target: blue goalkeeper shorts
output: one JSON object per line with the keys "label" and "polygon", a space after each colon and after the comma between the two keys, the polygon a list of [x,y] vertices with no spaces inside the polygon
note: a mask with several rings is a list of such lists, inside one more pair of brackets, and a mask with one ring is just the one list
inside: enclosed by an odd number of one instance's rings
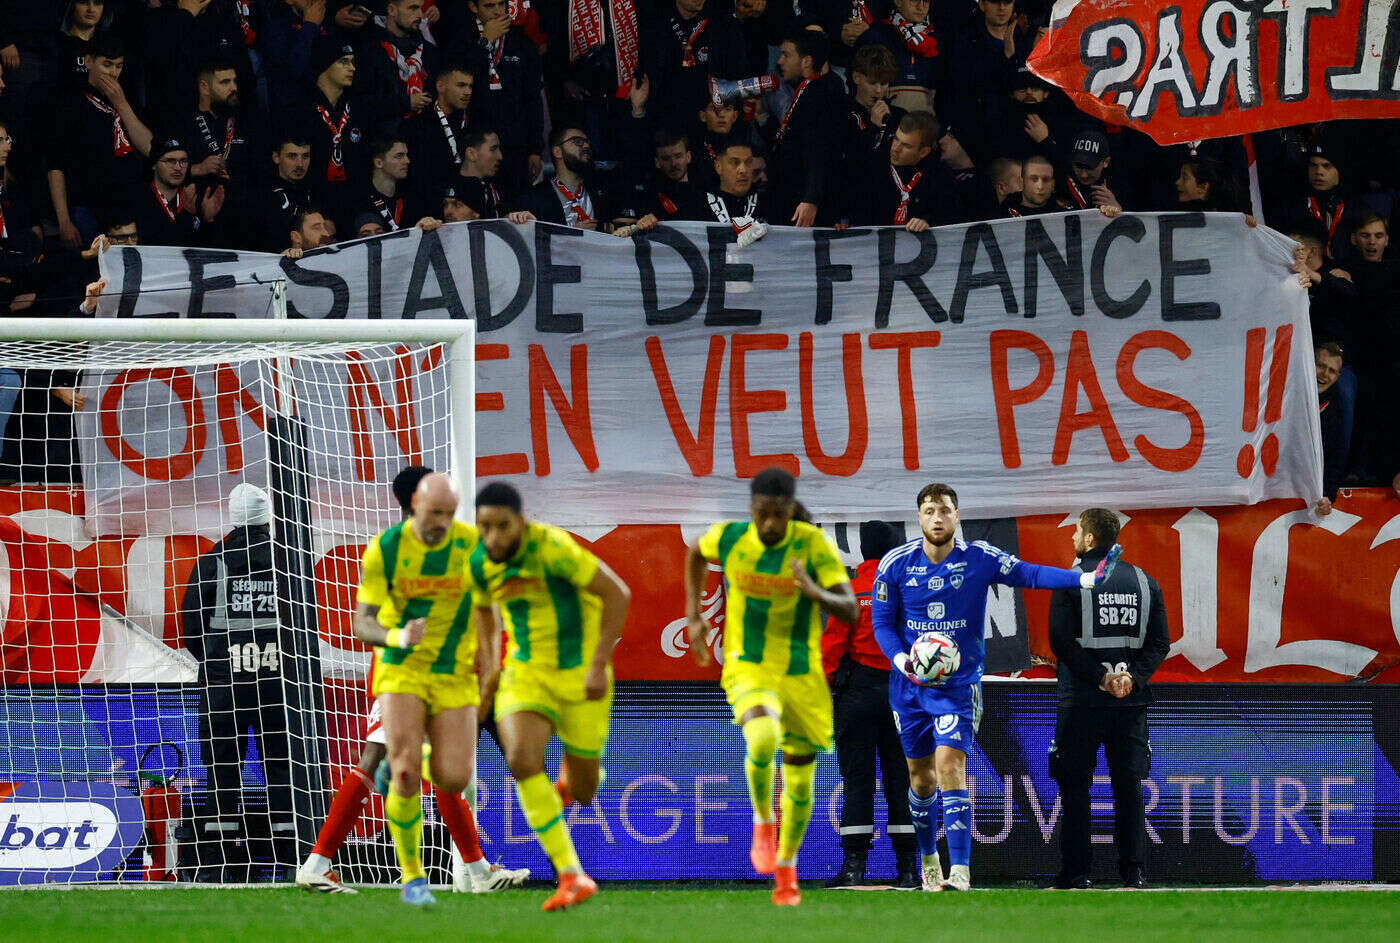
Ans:
{"label": "blue goalkeeper shorts", "polygon": [[918,687],[896,672],[891,672],[890,701],[903,750],[907,758],[918,759],[932,755],[938,746],[945,746],[970,754],[983,711],[981,683],[951,687]]}

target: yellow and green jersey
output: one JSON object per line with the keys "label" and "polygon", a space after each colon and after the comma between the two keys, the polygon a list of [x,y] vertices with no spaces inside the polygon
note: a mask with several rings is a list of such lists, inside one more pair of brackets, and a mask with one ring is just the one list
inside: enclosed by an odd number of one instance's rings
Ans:
{"label": "yellow and green jersey", "polygon": [[473,599],[467,560],[480,543],[476,527],[455,520],[444,540],[432,547],[419,541],[409,520],[386,529],[368,544],[363,555],[363,573],[357,600],[378,607],[378,621],[386,628],[398,628],[419,617],[427,619],[425,635],[421,643],[405,649],[380,647],[375,654],[381,664],[433,674],[448,674],[466,677],[474,672],[477,643],[472,621]]}
{"label": "yellow and green jersey", "polygon": [[520,548],[512,559],[501,563],[492,561],[481,544],[470,555],[469,565],[473,586],[500,609],[508,634],[506,658],[542,669],[564,671],[579,669],[581,675],[592,658],[597,644],[602,606],[600,598],[584,589],[592,581],[598,569],[599,559],[581,546],[565,530],[530,520],[522,534]]}
{"label": "yellow and green jersey", "polygon": [[698,543],[701,555],[723,566],[727,597],[724,630],[724,659],[753,663],[780,674],[799,675],[822,670],[820,641],[822,630],[819,604],[801,593],[791,572],[791,563],[796,560],[819,585],[828,588],[849,581],[835,549],[817,526],[792,520],[782,541],[771,547],[762,542],[752,522],[723,522],[713,525]]}

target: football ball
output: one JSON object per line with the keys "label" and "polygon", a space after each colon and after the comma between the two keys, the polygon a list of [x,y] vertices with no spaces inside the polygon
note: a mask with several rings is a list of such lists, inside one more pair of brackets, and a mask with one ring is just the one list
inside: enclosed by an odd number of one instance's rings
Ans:
{"label": "football ball", "polygon": [[960,663],[960,654],[956,643],[951,636],[938,632],[926,632],[919,636],[911,647],[909,654],[909,667],[914,674],[926,683],[941,683],[958,670]]}

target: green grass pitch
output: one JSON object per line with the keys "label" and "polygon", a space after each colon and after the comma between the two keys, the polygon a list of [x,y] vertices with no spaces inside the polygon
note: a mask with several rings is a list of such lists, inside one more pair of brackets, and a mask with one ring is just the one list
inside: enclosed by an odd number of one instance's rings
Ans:
{"label": "green grass pitch", "polygon": [[969,894],[831,891],[806,886],[800,908],[774,908],[766,886],[756,885],[604,885],[599,896],[570,912],[544,914],[538,909],[549,891],[542,885],[488,896],[438,894],[439,905],[429,911],[409,910],[389,889],[365,889],[358,895],[318,895],[296,889],[217,889],[207,888],[27,890],[0,890],[0,922],[5,940],[39,940],[45,943],[192,940],[323,943],[483,940],[577,943],[592,941],[682,941],[903,943],[922,940],[1071,941],[1245,940],[1267,943],[1289,940],[1400,940],[1400,892],[1219,890],[1053,892],[1025,889],[979,889]]}

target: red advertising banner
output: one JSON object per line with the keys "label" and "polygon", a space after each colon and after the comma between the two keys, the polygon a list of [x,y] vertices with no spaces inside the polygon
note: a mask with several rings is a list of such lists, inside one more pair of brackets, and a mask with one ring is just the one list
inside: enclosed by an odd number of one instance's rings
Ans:
{"label": "red advertising banner", "polygon": [[[1331,515],[1319,519],[1297,502],[1276,501],[1240,508],[1159,509],[1128,513],[1121,535],[1127,558],[1157,577],[1165,596],[1173,648],[1156,679],[1192,682],[1287,682],[1400,681],[1400,502],[1387,490],[1344,492]],[[194,667],[179,638],[178,605],[193,564],[208,542],[196,537],[89,538],[82,532],[80,496],[66,489],[0,489],[1,684],[190,680]],[[696,667],[685,645],[682,576],[686,543],[699,529],[657,524],[588,529],[579,536],[626,580],[634,593],[631,613],[614,662],[619,680],[718,680],[718,666]],[[340,677],[351,677],[367,663],[366,649],[351,638],[349,615],[358,578],[360,546],[324,547],[316,565],[323,662],[344,664]],[[1033,562],[1070,565],[1073,518],[1057,515],[1018,518],[1016,524],[1019,556]],[[1031,652],[1047,658],[1048,592],[1026,592]],[[723,599],[718,574],[712,572],[704,596],[705,610],[722,631]],[[1050,676],[1044,666],[1030,673]]]}
{"label": "red advertising banner", "polygon": [[[1178,509],[1131,512],[1120,536],[1127,558],[1156,576],[1166,597],[1172,652],[1156,676],[1161,681],[1210,682],[1340,682],[1358,677],[1400,683],[1400,502],[1387,490],[1363,490],[1344,495],[1331,515],[1318,519],[1298,503],[1277,501],[1243,508]],[[682,578],[684,547],[680,527],[618,527],[592,545],[633,588],[633,609],[616,658],[619,679],[718,679],[718,668],[698,669],[684,648]],[[1067,566],[1072,562],[1073,518],[1061,515],[1017,518],[1018,555],[1029,561]],[[1049,592],[1028,591],[1026,597],[1032,654],[1050,658],[1047,630]],[[721,614],[717,575],[712,574],[704,599],[712,620]],[[1049,668],[1030,673],[1051,676]]]}
{"label": "red advertising banner", "polygon": [[1138,128],[1163,145],[1327,120],[1400,117],[1400,77],[1394,54],[1384,56],[1398,0],[1271,0],[1267,3],[1184,0],[1170,4],[1155,0],[1062,0],[1055,5],[1050,28],[1027,61],[1033,72],[1063,89],[1081,109],[1110,123]]}

